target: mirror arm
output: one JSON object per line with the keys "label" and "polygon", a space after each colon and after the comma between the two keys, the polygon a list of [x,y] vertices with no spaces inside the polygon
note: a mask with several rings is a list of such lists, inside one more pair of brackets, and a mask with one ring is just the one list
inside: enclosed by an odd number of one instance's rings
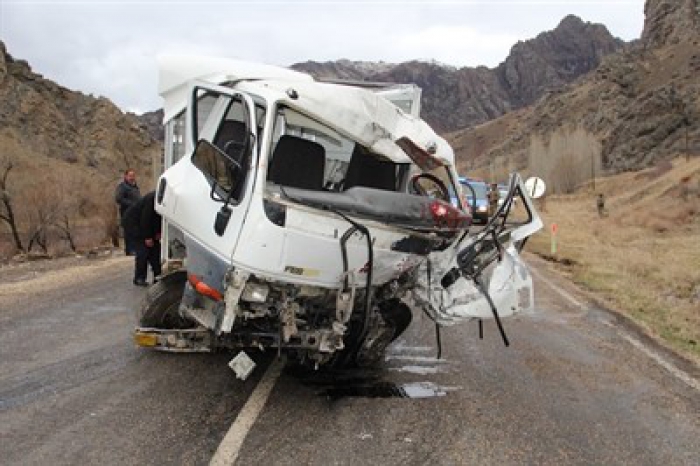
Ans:
{"label": "mirror arm", "polygon": [[219,197],[215,197],[215,189],[218,184],[216,180],[212,180],[211,188],[210,193],[210,197],[213,201],[217,202],[221,202],[224,200]]}

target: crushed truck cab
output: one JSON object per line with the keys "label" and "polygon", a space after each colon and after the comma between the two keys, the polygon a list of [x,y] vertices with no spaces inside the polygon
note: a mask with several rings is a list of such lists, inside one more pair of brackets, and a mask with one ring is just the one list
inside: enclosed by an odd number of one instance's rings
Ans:
{"label": "crushed truck cab", "polygon": [[474,229],[455,169],[454,154],[449,144],[419,118],[420,90],[411,84],[371,88],[316,81],[308,75],[281,68],[222,59],[163,57],[160,62],[160,93],[164,100],[166,147],[163,170],[157,183],[156,208],[165,220],[163,253],[168,263],[184,265],[149,289],[136,335],[153,348],[178,351],[223,348],[274,348],[305,364],[342,366],[371,364],[380,361],[388,344],[407,328],[414,312],[425,312],[440,326],[475,319],[495,318],[500,326],[500,318],[531,309],[533,302],[532,280],[518,253],[527,238],[542,226],[518,174],[511,175],[508,195],[496,216],[483,228]]}

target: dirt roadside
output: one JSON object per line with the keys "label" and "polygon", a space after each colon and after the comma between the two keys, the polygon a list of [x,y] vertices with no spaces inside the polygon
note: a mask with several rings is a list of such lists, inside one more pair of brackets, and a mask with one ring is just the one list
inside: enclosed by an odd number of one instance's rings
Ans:
{"label": "dirt roadside", "polygon": [[31,294],[37,294],[37,290],[45,292],[76,285],[108,269],[127,267],[134,261],[133,257],[127,257],[119,253],[108,252],[94,256],[75,256],[3,265],[0,269],[0,309],[6,309]]}

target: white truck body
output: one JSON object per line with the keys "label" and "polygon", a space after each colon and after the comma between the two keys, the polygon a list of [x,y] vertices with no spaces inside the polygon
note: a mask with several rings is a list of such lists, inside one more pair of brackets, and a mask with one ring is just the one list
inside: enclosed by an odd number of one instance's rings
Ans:
{"label": "white truck body", "polygon": [[471,231],[469,209],[464,204],[451,146],[418,117],[420,90],[411,85],[376,90],[316,81],[308,75],[281,68],[229,60],[194,57],[162,57],[159,91],[164,100],[166,139],[164,170],[158,182],[156,208],[166,221],[163,249],[168,260],[183,259],[188,279],[177,311],[201,331],[210,331],[211,346],[284,348],[317,365],[337,360],[339,354],[352,353],[354,362],[375,361],[389,342],[409,324],[411,312],[422,309],[440,325],[493,317],[504,317],[533,308],[532,279],[517,253],[524,240],[542,225],[517,175],[511,177],[510,198],[523,197],[521,218],[509,223],[511,201],[504,202],[500,215],[483,230]]}

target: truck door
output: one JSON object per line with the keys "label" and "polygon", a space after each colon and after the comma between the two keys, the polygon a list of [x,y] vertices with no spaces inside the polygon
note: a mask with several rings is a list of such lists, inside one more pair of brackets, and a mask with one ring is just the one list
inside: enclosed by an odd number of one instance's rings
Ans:
{"label": "truck door", "polygon": [[[195,248],[213,254],[228,264],[236,246],[251,196],[255,168],[257,164],[257,130],[255,122],[255,105],[250,96],[228,88],[202,83],[194,83],[188,106],[186,121],[189,140],[193,142],[191,152],[163,173],[158,183],[157,209],[165,219],[184,231],[189,257]],[[205,105],[209,108],[199,108]]]}

